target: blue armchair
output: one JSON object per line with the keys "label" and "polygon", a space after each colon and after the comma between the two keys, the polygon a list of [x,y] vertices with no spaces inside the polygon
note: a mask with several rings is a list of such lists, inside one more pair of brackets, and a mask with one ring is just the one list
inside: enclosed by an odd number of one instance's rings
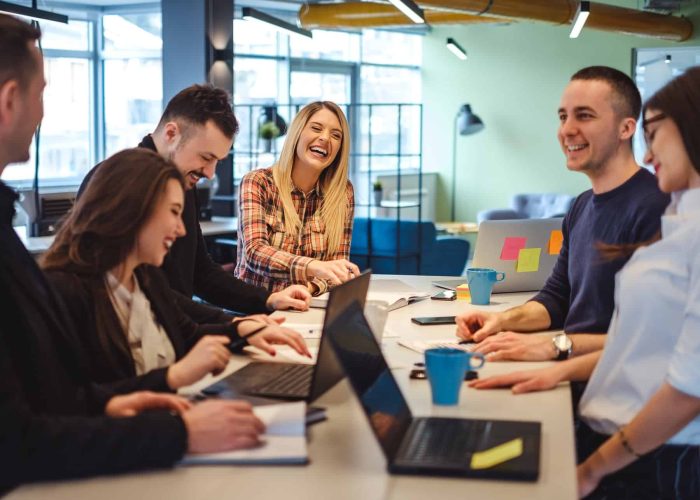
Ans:
{"label": "blue armchair", "polygon": [[354,221],[350,260],[363,269],[372,268],[373,272],[381,274],[404,274],[458,276],[462,274],[469,254],[469,241],[456,238],[445,238],[437,239],[435,226],[432,222],[400,221],[393,219],[379,219],[357,218]]}
{"label": "blue armchair", "polygon": [[493,209],[481,211],[477,214],[477,222],[479,223],[485,220],[519,219],[560,217],[565,216],[575,198],[567,194],[546,193],[540,194],[516,194],[511,200],[511,209]]}

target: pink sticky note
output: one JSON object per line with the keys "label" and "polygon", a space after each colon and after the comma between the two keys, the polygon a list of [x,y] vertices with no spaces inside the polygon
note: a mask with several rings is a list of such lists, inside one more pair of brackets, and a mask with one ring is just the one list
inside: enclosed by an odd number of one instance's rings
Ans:
{"label": "pink sticky note", "polygon": [[506,237],[503,244],[502,251],[500,257],[501,260],[518,260],[518,257],[520,250],[526,247],[527,239],[526,237]]}

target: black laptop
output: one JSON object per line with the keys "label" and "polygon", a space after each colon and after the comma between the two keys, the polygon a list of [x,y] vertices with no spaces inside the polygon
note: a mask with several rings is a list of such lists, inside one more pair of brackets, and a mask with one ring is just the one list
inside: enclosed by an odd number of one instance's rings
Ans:
{"label": "black laptop", "polygon": [[325,332],[327,325],[352,303],[356,302],[363,308],[366,298],[372,271],[368,270],[352,280],[331,289],[325,314],[323,330],[320,341],[316,364],[312,365],[293,363],[261,362],[252,362],[218,382],[203,390],[205,394],[223,397],[234,397],[238,395],[257,396],[277,399],[314,401],[341,380],[344,374],[326,337]]}
{"label": "black laptop", "polygon": [[[324,335],[330,342],[368,418],[374,434],[386,456],[390,473],[536,481],[539,473],[541,423],[537,422],[426,417],[418,418],[413,416],[390,370],[358,304],[353,302],[325,328]],[[474,470],[470,466],[472,454],[510,441],[517,438],[523,438],[523,455],[490,468]]]}

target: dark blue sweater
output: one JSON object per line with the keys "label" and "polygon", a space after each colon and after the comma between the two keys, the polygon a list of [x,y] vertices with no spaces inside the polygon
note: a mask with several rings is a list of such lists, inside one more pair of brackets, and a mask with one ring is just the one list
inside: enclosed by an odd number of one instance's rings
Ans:
{"label": "dark blue sweater", "polygon": [[552,330],[562,328],[568,333],[606,333],[613,313],[615,274],[624,266],[628,258],[607,261],[601,257],[595,243],[620,244],[638,243],[651,239],[660,230],[660,218],[671,199],[659,190],[655,176],[646,170],[641,170],[623,184],[611,191],[596,196],[590,189],[578,196],[563,222],[564,239],[560,255],[549,278],[540,292],[533,300],[542,303],[550,314]]}

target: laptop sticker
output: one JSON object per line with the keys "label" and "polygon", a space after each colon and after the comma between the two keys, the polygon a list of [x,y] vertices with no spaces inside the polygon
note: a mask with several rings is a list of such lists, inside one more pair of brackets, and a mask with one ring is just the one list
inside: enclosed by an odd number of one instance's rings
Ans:
{"label": "laptop sticker", "polygon": [[548,247],[548,253],[551,255],[557,255],[560,253],[563,242],[563,232],[560,230],[552,230],[550,236]]}
{"label": "laptop sticker", "polygon": [[519,252],[516,265],[516,272],[537,272],[539,268],[541,248],[530,248],[526,249],[521,249]]}
{"label": "laptop sticker", "polygon": [[520,250],[526,248],[527,238],[523,237],[506,237],[503,245],[500,257],[501,260],[517,260]]}
{"label": "laptop sticker", "polygon": [[474,452],[471,459],[470,467],[475,470],[490,468],[523,455],[523,442],[522,438],[517,438],[484,451]]}

